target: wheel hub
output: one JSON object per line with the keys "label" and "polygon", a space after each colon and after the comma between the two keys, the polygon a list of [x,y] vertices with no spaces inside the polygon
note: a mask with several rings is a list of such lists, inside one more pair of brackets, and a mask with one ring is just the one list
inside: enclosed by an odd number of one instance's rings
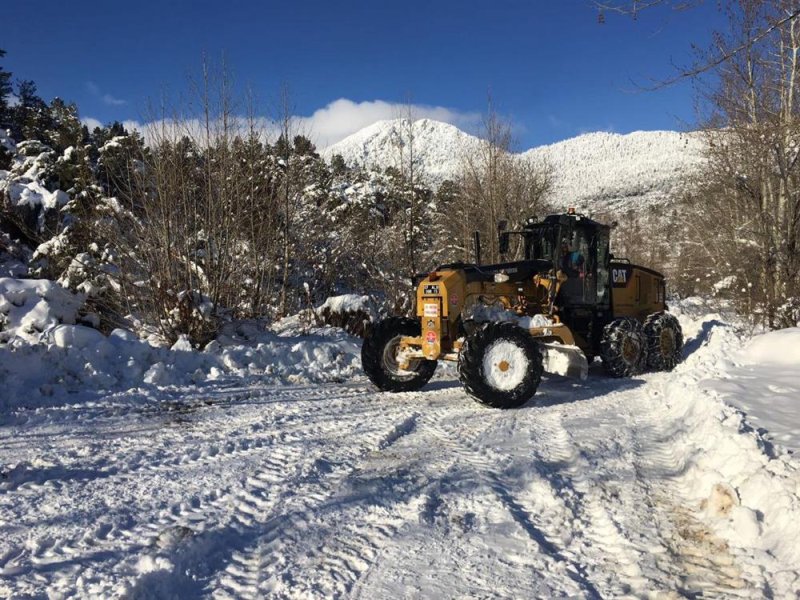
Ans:
{"label": "wheel hub", "polygon": [[659,339],[659,346],[662,356],[667,356],[671,355],[674,351],[675,347],[675,343],[674,332],[669,329],[663,329],[660,334]]}
{"label": "wheel hub", "polygon": [[530,368],[529,360],[523,348],[512,341],[500,339],[487,348],[482,361],[483,375],[490,386],[498,390],[506,391],[514,389],[523,382]]}
{"label": "wheel hub", "polygon": [[622,356],[625,361],[629,364],[634,363],[639,352],[639,348],[635,341],[630,338],[631,337],[626,337],[623,342],[622,347]]}
{"label": "wheel hub", "polygon": [[403,358],[402,362],[407,363],[406,369],[400,367],[401,360],[399,360],[400,354],[403,351],[400,345],[401,336],[397,336],[389,341],[384,348],[382,359],[385,369],[395,375],[402,378],[409,377],[413,377],[419,363],[419,359],[413,359]]}

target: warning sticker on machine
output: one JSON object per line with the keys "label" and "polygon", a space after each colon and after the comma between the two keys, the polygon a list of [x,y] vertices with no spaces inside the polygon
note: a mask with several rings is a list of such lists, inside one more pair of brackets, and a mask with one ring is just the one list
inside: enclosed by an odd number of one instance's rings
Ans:
{"label": "warning sticker on machine", "polygon": [[436,341],[436,337],[437,339],[436,333],[432,331],[428,331],[426,335],[426,342],[429,344],[434,344]]}
{"label": "warning sticker on machine", "polygon": [[424,303],[424,317],[439,317],[439,307],[438,303]]}

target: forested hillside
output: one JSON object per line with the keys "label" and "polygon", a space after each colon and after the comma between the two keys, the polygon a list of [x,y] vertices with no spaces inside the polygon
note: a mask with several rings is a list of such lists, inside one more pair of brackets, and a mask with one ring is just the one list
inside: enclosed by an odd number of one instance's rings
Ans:
{"label": "forested hillside", "polygon": [[[743,175],[732,186],[724,169],[746,173],[757,161],[735,166],[740,157],[722,151],[706,133],[641,132],[625,136],[595,133],[520,154],[514,153],[512,127],[489,107],[477,138],[435,120],[415,119],[411,111],[402,118],[373,125],[321,153],[297,128],[289,110],[269,122],[235,113],[230,91],[213,78],[205,78],[195,100],[157,116],[141,131],[127,131],[119,122],[88,130],[75,105],[59,98],[41,99],[34,82],[14,80],[11,73],[0,70],[0,267],[3,276],[49,279],[82,295],[82,321],[105,331],[120,325],[173,342],[185,333],[196,346],[210,341],[225,322],[241,319],[271,320],[319,304],[331,295],[352,292],[371,295],[383,313],[404,313],[412,309],[412,277],[445,262],[473,259],[473,231],[482,233],[485,262],[521,257],[518,245],[503,257],[497,253],[497,222],[508,219],[510,228],[573,204],[597,219],[615,224],[612,242],[614,253],[666,272],[673,294],[713,293],[732,297],[744,313],[775,326],[796,323],[796,280],[790,277],[798,256],[776,222],[744,223],[742,210],[753,199]],[[744,204],[729,209],[726,199],[739,196]],[[732,259],[742,253],[753,256],[743,263]]]}

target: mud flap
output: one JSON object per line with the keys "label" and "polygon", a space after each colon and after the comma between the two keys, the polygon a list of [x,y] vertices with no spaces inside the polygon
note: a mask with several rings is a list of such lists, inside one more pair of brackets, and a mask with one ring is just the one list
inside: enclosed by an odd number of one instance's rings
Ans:
{"label": "mud flap", "polygon": [[586,379],[588,375],[588,362],[583,352],[576,346],[570,346],[557,343],[539,343],[542,349],[544,370],[549,373],[573,378]]}

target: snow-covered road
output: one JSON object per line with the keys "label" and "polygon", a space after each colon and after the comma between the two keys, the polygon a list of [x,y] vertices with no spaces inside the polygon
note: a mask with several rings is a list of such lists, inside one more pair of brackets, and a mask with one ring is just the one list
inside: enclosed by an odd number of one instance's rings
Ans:
{"label": "snow-covered road", "polygon": [[210,384],[158,392],[139,390],[109,395],[95,402],[16,411],[0,428],[0,463],[13,466],[0,487],[0,596],[284,598],[333,597],[386,598],[419,597],[663,597],[792,597],[800,590],[798,532],[800,478],[797,461],[790,454],[775,455],[736,413],[703,387],[733,342],[729,328],[709,318],[690,333],[687,361],[674,372],[626,380],[606,379],[595,366],[586,383],[553,377],[544,381],[534,403],[515,411],[489,410],[468,399],[454,379],[441,376],[420,393],[379,394],[366,383],[265,387],[254,382]]}

